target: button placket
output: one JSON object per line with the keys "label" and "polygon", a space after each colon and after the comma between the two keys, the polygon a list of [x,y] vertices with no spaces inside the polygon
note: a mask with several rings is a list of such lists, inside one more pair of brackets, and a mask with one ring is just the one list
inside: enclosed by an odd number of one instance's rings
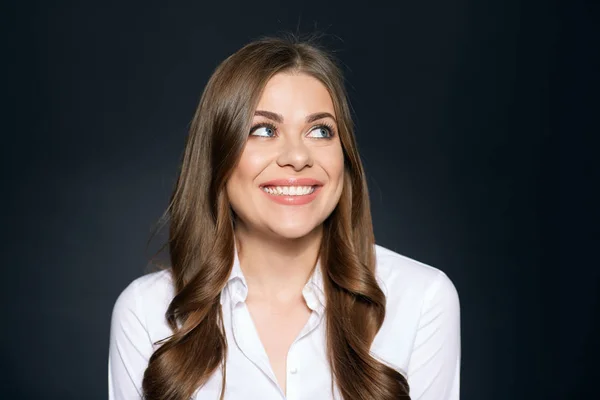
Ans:
{"label": "button placket", "polygon": [[288,352],[287,359],[287,365],[286,392],[286,400],[295,400],[298,396],[298,384],[297,386],[298,378],[298,367],[297,360],[295,355],[296,351],[296,345],[297,344],[293,343],[290,348]]}
{"label": "button placket", "polygon": [[266,377],[276,386],[279,387],[277,380],[271,367],[266,352],[263,347],[247,307],[246,303],[243,300],[234,306],[232,302],[232,309],[231,307],[232,317],[232,328],[234,340],[237,346],[247,359],[263,372]]}

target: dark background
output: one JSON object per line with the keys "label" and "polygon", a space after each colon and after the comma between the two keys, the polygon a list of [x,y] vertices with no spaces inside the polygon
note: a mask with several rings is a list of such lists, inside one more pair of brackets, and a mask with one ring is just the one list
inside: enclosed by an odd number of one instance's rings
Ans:
{"label": "dark background", "polygon": [[326,32],[325,42],[343,62],[356,121],[359,146],[369,178],[377,243],[446,271],[458,289],[462,310],[462,356],[461,399],[579,399],[597,396],[600,283],[598,249],[598,166],[594,136],[598,135],[599,41],[597,20],[598,2],[441,1],[398,1],[386,6],[374,3],[189,2],[185,6],[146,2],[2,2],[3,74],[2,140],[3,208],[2,328],[0,332],[0,397],[10,399],[103,399],[107,397],[107,359],[110,317],[115,298],[130,281],[144,273],[157,242],[145,248],[151,229],[166,207],[190,120],[204,86],[216,64],[250,40],[281,31]]}

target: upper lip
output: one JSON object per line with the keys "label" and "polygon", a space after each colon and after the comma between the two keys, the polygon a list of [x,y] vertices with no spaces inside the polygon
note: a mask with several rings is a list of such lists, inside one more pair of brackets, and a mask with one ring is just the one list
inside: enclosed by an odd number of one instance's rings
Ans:
{"label": "upper lip", "polygon": [[259,186],[322,186],[323,184],[322,182],[315,179],[309,178],[288,178],[284,179],[276,179],[265,182]]}

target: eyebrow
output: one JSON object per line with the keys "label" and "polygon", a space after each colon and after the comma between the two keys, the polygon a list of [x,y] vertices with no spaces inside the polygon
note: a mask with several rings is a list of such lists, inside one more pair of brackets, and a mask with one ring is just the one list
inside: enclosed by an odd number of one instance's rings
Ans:
{"label": "eyebrow", "polygon": [[[283,122],[283,116],[279,114],[273,112],[262,110],[256,110],[255,113],[256,116],[262,116],[266,118],[270,119],[276,122],[281,123]],[[320,113],[315,113],[308,115],[305,120],[307,124],[318,120],[320,119],[331,118],[337,123],[335,117],[331,113],[325,112],[318,112]]]}

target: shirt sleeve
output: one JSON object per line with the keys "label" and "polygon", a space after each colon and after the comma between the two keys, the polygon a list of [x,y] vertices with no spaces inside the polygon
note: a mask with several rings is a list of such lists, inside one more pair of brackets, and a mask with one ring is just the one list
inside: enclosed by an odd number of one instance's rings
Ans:
{"label": "shirt sleeve", "polygon": [[410,386],[410,395],[412,400],[459,400],[461,347],[460,334],[460,310],[458,294],[452,282],[441,270],[425,294],[416,336],[408,368],[408,382]]}
{"label": "shirt sleeve", "polygon": [[142,383],[144,371],[147,367],[149,359],[153,352],[153,346],[145,324],[144,319],[138,304],[137,282],[133,281],[120,295],[116,301],[112,313],[110,335],[108,373],[109,400],[129,400],[142,398]]}

